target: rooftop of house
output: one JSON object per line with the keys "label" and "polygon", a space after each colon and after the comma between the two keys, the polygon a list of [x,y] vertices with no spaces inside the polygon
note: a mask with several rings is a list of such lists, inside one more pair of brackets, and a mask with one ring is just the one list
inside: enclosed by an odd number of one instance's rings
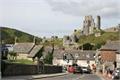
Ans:
{"label": "rooftop of house", "polygon": [[109,41],[103,46],[102,46],[100,50],[115,50],[120,53],[120,41]]}
{"label": "rooftop of house", "polygon": [[[51,53],[53,48],[50,46],[45,46],[45,47],[42,45],[35,45],[33,49],[32,47],[32,49],[28,55],[29,58],[31,58],[35,56],[38,51],[44,47],[44,50],[42,54],[44,55],[41,57],[45,57],[47,54]],[[56,46],[55,49],[58,49]]]}
{"label": "rooftop of house", "polygon": [[85,50],[87,51],[75,50],[65,50],[63,51],[59,50],[55,50],[54,52],[54,56],[53,54],[54,58],[59,59],[63,59],[63,55],[66,54],[67,54],[67,59],[73,60],[72,59],[86,60],[94,60],[94,56],[96,52],[97,51],[89,51]]}
{"label": "rooftop of house", "polygon": [[32,48],[33,48],[35,44],[33,43],[15,43],[13,47],[13,51],[19,53],[27,53],[28,54]]}
{"label": "rooftop of house", "polygon": [[33,49],[32,49],[28,55],[29,59],[30,58],[34,57],[39,50],[44,46],[42,45],[35,45]]}

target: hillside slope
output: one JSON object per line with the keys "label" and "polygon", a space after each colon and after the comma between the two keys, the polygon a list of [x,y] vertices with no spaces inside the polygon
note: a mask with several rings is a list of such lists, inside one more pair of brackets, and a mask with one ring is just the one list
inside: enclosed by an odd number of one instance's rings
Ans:
{"label": "hillside slope", "polygon": [[[34,36],[30,34],[14,29],[5,27],[0,27],[1,35],[1,39],[3,43],[9,44],[13,44],[15,41],[15,37],[17,37],[17,42],[33,42],[33,40]],[[36,37],[36,39],[37,43],[41,41],[41,38]]]}
{"label": "hillside slope", "polygon": [[108,40],[114,41],[119,40],[120,40],[120,33],[118,32],[105,32],[101,35],[102,36],[96,37],[93,35],[85,36],[81,36],[78,42],[78,44],[82,45],[83,44],[87,43],[91,43],[96,46],[100,48],[100,46],[104,45]]}

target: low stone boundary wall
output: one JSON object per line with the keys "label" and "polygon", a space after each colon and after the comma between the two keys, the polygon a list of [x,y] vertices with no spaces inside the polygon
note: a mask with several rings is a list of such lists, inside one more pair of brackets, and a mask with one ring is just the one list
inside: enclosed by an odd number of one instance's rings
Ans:
{"label": "low stone boundary wall", "polygon": [[44,71],[43,69],[44,74],[45,74],[58,73],[62,73],[62,66],[50,66],[46,65],[45,67],[44,65]]}
{"label": "low stone boundary wall", "polygon": [[5,76],[10,76],[23,75],[28,75],[41,74],[46,74],[57,73],[61,73],[62,72],[62,68],[63,67],[59,66],[45,65],[44,67],[40,66],[40,70],[38,74],[38,70],[37,65],[30,65],[24,64],[10,63],[5,63],[4,66],[5,69],[3,70],[2,75]]}

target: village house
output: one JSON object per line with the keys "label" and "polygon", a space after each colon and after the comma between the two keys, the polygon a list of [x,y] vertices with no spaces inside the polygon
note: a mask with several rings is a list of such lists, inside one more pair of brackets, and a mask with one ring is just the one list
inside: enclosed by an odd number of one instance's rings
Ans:
{"label": "village house", "polygon": [[[48,53],[51,53],[52,50],[52,47],[49,46],[46,46],[44,47],[43,45],[35,45],[35,43],[15,43],[15,45],[13,46],[13,51],[17,53],[17,59],[28,59],[28,60],[33,60],[33,59],[39,51],[43,49],[42,56],[40,59],[43,60]],[[44,48],[44,49],[43,48]],[[35,60],[36,60],[36,59]]]}
{"label": "village house", "polygon": [[24,59],[33,60],[33,58],[37,53],[38,51],[42,49],[43,46],[42,45],[38,45],[34,44],[37,43],[35,41],[35,37],[33,38],[33,42],[28,42],[18,43],[17,40],[17,36],[15,39],[15,44],[13,46],[13,52],[17,53],[17,59]]}
{"label": "village house", "polygon": [[16,54],[17,52],[17,59],[28,59],[27,55],[28,57],[28,55],[34,47],[36,45],[33,43],[15,43],[13,47],[13,50]]}
{"label": "village house", "polygon": [[41,45],[36,45],[33,43],[15,43],[15,45],[13,47],[13,51],[17,53],[17,59],[24,59],[33,60],[33,58],[37,53],[38,51],[42,49],[43,46]]}
{"label": "village house", "polygon": [[[80,66],[86,66],[86,68],[89,64],[91,68],[93,63],[94,64],[95,64],[95,60],[94,56],[96,52],[97,51],[88,51],[74,50],[61,50],[63,51],[59,50],[55,50],[54,53],[53,57],[54,55],[53,61],[53,65],[58,65],[62,66],[71,65],[75,62],[74,61]],[[66,53],[67,57],[66,61],[65,59],[64,61],[63,57]]]}
{"label": "village house", "polygon": [[117,68],[119,67],[120,69],[120,41],[109,41],[103,46],[102,46],[100,50],[101,60],[103,64],[102,63],[103,68],[103,71],[106,69],[114,70],[112,69]]}

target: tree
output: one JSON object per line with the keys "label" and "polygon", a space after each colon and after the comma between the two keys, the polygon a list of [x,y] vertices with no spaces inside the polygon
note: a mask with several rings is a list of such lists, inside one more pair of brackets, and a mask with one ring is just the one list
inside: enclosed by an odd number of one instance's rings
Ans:
{"label": "tree", "polygon": [[45,57],[44,62],[47,64],[52,64],[53,56],[53,54],[49,52],[48,53]]}
{"label": "tree", "polygon": [[39,70],[40,62],[41,62],[41,65],[43,65],[43,61],[39,61],[41,60],[39,59],[44,55],[42,54],[44,50],[44,47],[42,47],[33,58],[33,62],[36,57],[37,59],[37,63],[38,73],[40,69]]}
{"label": "tree", "polygon": [[52,64],[53,57],[54,49],[54,44],[52,44],[52,50],[53,51],[49,52],[48,53],[45,57],[44,62],[48,64]]}
{"label": "tree", "polygon": [[98,43],[97,44],[96,43],[92,49],[95,50],[100,49],[102,44]]}
{"label": "tree", "polygon": [[85,43],[84,45],[83,43],[83,50],[92,50],[93,47],[94,46],[89,43]]}

